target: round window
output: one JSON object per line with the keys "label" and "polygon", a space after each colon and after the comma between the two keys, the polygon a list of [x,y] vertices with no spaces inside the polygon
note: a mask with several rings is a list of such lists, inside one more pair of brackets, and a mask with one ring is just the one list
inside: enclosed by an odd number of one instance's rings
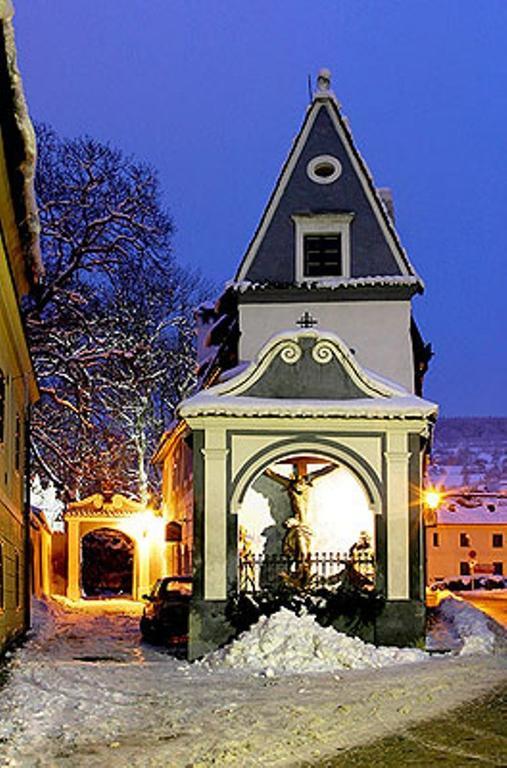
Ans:
{"label": "round window", "polygon": [[337,180],[340,176],[342,172],[342,166],[338,159],[329,155],[322,155],[312,159],[307,166],[307,176],[313,181],[320,184],[328,184]]}

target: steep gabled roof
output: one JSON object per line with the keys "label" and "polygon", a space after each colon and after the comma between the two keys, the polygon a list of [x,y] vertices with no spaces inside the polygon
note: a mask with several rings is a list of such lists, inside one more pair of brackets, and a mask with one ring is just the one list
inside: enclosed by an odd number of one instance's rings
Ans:
{"label": "steep gabled roof", "polygon": [[[294,226],[292,217],[297,214],[353,213],[350,278],[373,278],[381,276],[415,277],[422,289],[422,284],[402,247],[390,216],[374,184],[368,169],[357,149],[346,121],[341,114],[338,102],[329,87],[329,81],[320,74],[319,81],[320,85],[313,98],[300,131],[295,140],[256,231],[237,272],[236,281],[267,282],[294,282]],[[307,173],[308,163],[316,157],[327,155],[336,158],[341,166],[341,175],[331,183],[314,183]]]}

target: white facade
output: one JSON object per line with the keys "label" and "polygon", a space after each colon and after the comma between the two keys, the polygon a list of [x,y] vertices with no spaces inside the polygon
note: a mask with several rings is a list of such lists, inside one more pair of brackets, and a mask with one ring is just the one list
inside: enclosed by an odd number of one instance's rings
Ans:
{"label": "white facade", "polygon": [[360,365],[400,385],[410,392],[414,392],[414,372],[412,346],[410,333],[411,310],[409,301],[370,301],[372,300],[329,303],[239,304],[239,319],[241,334],[239,344],[239,360],[253,361],[261,349],[272,336],[290,328],[296,329],[298,320],[306,310],[317,320],[319,330],[331,332],[339,336],[349,349],[354,350],[355,357]]}

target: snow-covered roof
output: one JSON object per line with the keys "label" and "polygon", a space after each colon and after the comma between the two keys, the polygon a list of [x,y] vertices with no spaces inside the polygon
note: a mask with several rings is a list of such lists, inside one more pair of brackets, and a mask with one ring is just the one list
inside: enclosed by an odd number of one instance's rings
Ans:
{"label": "snow-covered roof", "polygon": [[[309,280],[301,282],[296,281],[290,284],[290,288],[297,288],[309,291],[319,290],[354,289],[374,286],[389,287],[399,286],[416,287],[422,286],[422,280],[418,276],[406,275],[400,275],[384,276],[381,275],[377,276],[359,277],[328,279],[320,279],[313,282]],[[247,280],[241,280],[239,281],[228,281],[225,286],[241,293],[248,291],[260,291],[273,289],[273,282],[255,282]]]}
{"label": "snow-covered roof", "polygon": [[12,266],[19,294],[25,292],[28,285],[32,285],[37,282],[43,271],[39,239],[40,227],[34,189],[36,158],[36,146],[34,130],[29,116],[20,73],[17,64],[17,57],[12,19],[14,13],[11,0],[1,0],[0,5],[0,77],[6,103],[3,108],[1,118],[2,136],[5,147],[10,184],[12,189],[17,222],[22,242],[22,256],[24,263],[20,269],[18,263]]}
{"label": "snow-covered roof", "polygon": [[79,501],[69,503],[64,513],[64,519],[76,517],[122,517],[126,515],[130,515],[145,511],[146,507],[141,503],[120,494],[115,494],[109,499],[105,497],[102,494],[98,493]]}
{"label": "snow-covered roof", "polygon": [[507,497],[501,496],[492,496],[482,500],[477,499],[477,506],[468,506],[472,502],[467,501],[467,506],[461,505],[457,499],[448,499],[445,504],[438,511],[437,515],[439,524],[449,524],[464,525],[476,524],[507,525]]}
{"label": "snow-covered roof", "polygon": [[[272,337],[259,353],[257,359],[226,381],[202,391],[182,402],[178,413],[183,419],[194,416],[228,416],[352,418],[385,418],[392,419],[427,418],[437,415],[437,406],[410,393],[401,387],[362,368],[343,341],[333,333],[312,330],[283,332]],[[336,398],[329,395],[311,397],[311,387],[302,383],[310,378],[303,374],[313,365],[322,380],[323,369],[329,366],[331,384],[336,369]],[[276,364],[278,367],[268,386],[262,384]],[[294,394],[288,397],[283,393],[288,381]],[[304,366],[297,371],[297,362]],[[275,381],[275,392],[273,388],[273,377]]]}
{"label": "snow-covered roof", "polygon": [[[349,183],[338,188],[333,200],[333,209],[349,210],[350,204],[344,204],[339,194],[341,187],[350,191],[352,180],[356,180],[360,187],[362,204],[366,201],[368,214],[379,228],[393,263],[384,272],[389,275],[395,274],[415,278],[414,285],[422,291],[423,283],[410,262],[382,198],[374,183],[372,175],[356,146],[346,118],[341,114],[340,105],[331,88],[317,89],[308,110],[302,126],[293,143],[260,221],[236,274],[236,279],[241,282],[255,274],[269,274],[273,280],[272,269],[266,273],[265,268],[254,268],[266,238],[276,225],[277,214],[294,175],[302,162],[307,147],[311,144],[312,154],[335,154],[340,157],[340,164],[350,168]],[[300,210],[318,210],[320,202],[325,198],[327,203],[320,206],[322,210],[329,210],[331,205],[323,190],[317,191],[323,185],[312,185],[313,194],[305,197],[305,203]],[[325,120],[331,132],[329,137],[321,124],[321,119]],[[293,207],[297,202],[290,196],[291,213],[296,213]],[[359,270],[356,274],[370,274]],[[287,212],[284,208],[283,221]],[[367,253],[373,254],[371,247]]]}
{"label": "snow-covered roof", "polygon": [[279,417],[313,417],[334,418],[338,417],[346,419],[355,418],[405,418],[426,418],[436,414],[436,405],[415,396],[400,397],[381,401],[366,399],[336,401],[322,400],[279,400],[270,399],[214,395],[211,388],[189,399],[182,404],[180,411],[183,418],[191,416],[204,415]]}

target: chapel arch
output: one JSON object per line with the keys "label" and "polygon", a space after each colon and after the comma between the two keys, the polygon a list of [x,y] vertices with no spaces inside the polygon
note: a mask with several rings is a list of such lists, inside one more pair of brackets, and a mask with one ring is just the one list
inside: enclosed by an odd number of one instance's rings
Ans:
{"label": "chapel arch", "polygon": [[290,450],[275,448],[249,463],[248,471],[238,478],[232,501],[232,508],[237,514],[239,573],[240,589],[245,586],[243,582],[254,575],[249,563],[251,558],[257,562],[255,577],[256,587],[260,586],[271,564],[276,571],[287,557],[289,566],[294,572],[304,560],[310,563],[305,571],[329,576],[340,572],[347,561],[369,558],[366,569],[371,580],[375,579],[373,562],[378,537],[377,522],[381,510],[379,488],[371,476],[365,478],[364,459],[357,463],[349,453],[331,450],[316,445],[310,446],[298,444]]}
{"label": "chapel arch", "polygon": [[355,476],[364,489],[372,512],[378,515],[382,514],[381,483],[375,471],[362,456],[346,446],[324,441],[315,441],[306,439],[281,441],[268,448],[259,451],[244,462],[236,476],[232,489],[230,510],[233,514],[237,514],[248,489],[270,464],[292,456],[307,455],[347,467]]}

